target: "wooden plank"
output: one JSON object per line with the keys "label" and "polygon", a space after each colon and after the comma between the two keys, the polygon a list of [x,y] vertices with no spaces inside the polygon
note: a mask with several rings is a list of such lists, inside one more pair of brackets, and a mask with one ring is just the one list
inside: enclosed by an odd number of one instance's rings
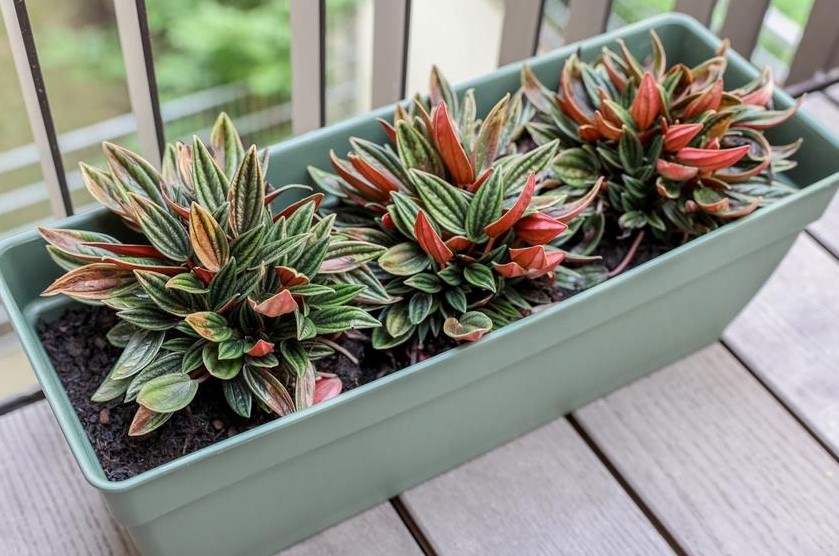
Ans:
{"label": "wooden plank", "polygon": [[[0,514],[0,555],[84,554],[88,556],[132,556],[138,553],[127,536],[111,519],[98,493],[84,481],[44,400],[0,417]],[[386,503],[368,510],[282,552],[283,556],[345,555],[366,554],[375,556],[422,554],[412,537],[390,504]]]}
{"label": "wooden plank", "polygon": [[[808,95],[803,104],[803,109],[816,116],[820,122],[839,135],[839,91],[839,86],[834,86],[827,90],[827,94],[817,93]],[[808,230],[824,245],[839,257],[839,197],[835,197],[820,220],[810,226]]]}
{"label": "wooden plank", "polygon": [[518,61],[533,56],[536,51],[542,19],[543,8],[545,0],[505,0],[505,9],[499,53],[499,66]]}
{"label": "wooden plank", "polygon": [[671,554],[671,550],[659,534],[567,422],[560,419],[475,460],[427,482],[403,494],[402,500],[439,554]]}
{"label": "wooden plank", "polygon": [[373,9],[373,52],[371,101],[374,108],[395,102],[404,98],[411,8],[411,0],[374,0]]}
{"label": "wooden plank", "polygon": [[44,400],[3,416],[0,420],[0,493],[0,554],[58,554],[119,555],[136,553],[128,538],[111,519],[97,492],[84,481]]}
{"label": "wooden plank", "polygon": [[674,10],[692,16],[702,23],[707,26],[710,24],[711,19],[717,0],[677,0],[675,6]]}
{"label": "wooden plank", "polygon": [[814,2],[799,45],[791,64],[790,70],[785,83],[792,84],[809,79],[818,71],[825,69],[832,57],[839,35],[839,27],[836,23],[836,0],[815,0]]}
{"label": "wooden plank", "polygon": [[372,556],[413,555],[420,556],[422,552],[392,506],[386,502],[326,530],[280,553],[281,556],[354,556],[359,555]]}
{"label": "wooden plank", "polygon": [[568,13],[568,18],[563,30],[565,43],[572,43],[601,33],[605,30],[608,18],[611,12],[611,0],[569,0]]}
{"label": "wooden plank", "polygon": [[839,327],[839,262],[807,236],[801,236],[772,278],[751,303],[728,328],[724,336],[727,343],[764,383],[838,455],[839,452]]}
{"label": "wooden plank", "polygon": [[736,0],[729,3],[723,24],[719,36],[729,38],[732,48],[747,58],[751,56],[763,25],[765,13],[769,5],[769,0]]}
{"label": "wooden plank", "polygon": [[324,34],[325,0],[291,0],[290,9],[292,82],[292,126],[295,136],[320,127],[325,123],[325,68],[324,51],[325,45]]}
{"label": "wooden plank", "polygon": [[839,554],[839,503],[839,464],[831,457],[724,347],[716,344],[581,409],[574,414],[581,426],[686,552],[700,554]]}

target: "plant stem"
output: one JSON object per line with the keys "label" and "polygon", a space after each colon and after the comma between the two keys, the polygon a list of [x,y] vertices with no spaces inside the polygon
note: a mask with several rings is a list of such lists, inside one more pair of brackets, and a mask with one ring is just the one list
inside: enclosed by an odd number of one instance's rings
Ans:
{"label": "plant stem", "polygon": [[623,272],[631,262],[637,252],[639,246],[645,234],[644,230],[641,230],[636,236],[631,245],[628,251],[618,266],[608,272],[608,277],[611,278]]}
{"label": "plant stem", "polygon": [[352,362],[352,364],[357,366],[359,362],[357,358],[345,348],[339,344],[330,340],[323,338],[319,338],[318,341],[330,347],[343,355]]}

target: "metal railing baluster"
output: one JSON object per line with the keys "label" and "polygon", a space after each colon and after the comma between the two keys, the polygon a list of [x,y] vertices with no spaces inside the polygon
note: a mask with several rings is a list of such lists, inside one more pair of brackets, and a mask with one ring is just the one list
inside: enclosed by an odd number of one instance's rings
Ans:
{"label": "metal railing baluster", "polygon": [[795,54],[786,80],[786,84],[793,84],[810,79],[818,72],[831,69],[828,65],[833,61],[833,55],[839,42],[839,26],[836,19],[837,9],[837,0],[815,0],[812,7],[808,20],[804,28],[801,41]]}
{"label": "metal railing baluster", "polygon": [[505,0],[505,9],[499,53],[499,65],[503,65],[524,59],[534,55],[537,49],[545,0]]}
{"label": "metal railing baluster", "polygon": [[733,49],[747,57],[751,55],[757,43],[760,32],[763,25],[766,10],[769,6],[770,0],[737,0],[729,3],[722,28],[719,35],[724,38],[729,38]]}
{"label": "metal railing baluster", "polygon": [[564,37],[565,43],[571,43],[599,34],[605,30],[611,10],[611,0],[569,0],[569,13],[567,21],[564,27]]}
{"label": "metal railing baluster", "polygon": [[373,52],[371,102],[374,108],[400,100],[405,97],[406,78],[411,12],[411,0],[374,0],[373,9]]}
{"label": "metal railing baluster", "polygon": [[290,11],[291,37],[292,99],[292,126],[294,134],[300,134],[323,126],[325,121],[325,19],[326,15],[325,0],[291,0]]}
{"label": "metal railing baluster", "polygon": [[39,153],[41,169],[48,189],[52,214],[56,217],[63,217],[73,213],[73,207],[67,184],[55,128],[51,113],[47,94],[39,62],[25,0],[0,0],[0,4],[23,97],[35,144]]}
{"label": "metal railing baluster", "polygon": [[154,165],[159,166],[163,149],[165,145],[165,137],[158,96],[146,9],[145,0],[114,0],[114,5],[120,41],[125,66],[130,101],[137,124],[137,130],[142,155]]}

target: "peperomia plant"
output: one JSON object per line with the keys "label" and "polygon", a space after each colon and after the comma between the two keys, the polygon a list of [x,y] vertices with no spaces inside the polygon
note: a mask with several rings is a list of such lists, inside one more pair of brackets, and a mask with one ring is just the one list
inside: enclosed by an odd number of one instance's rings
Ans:
{"label": "peperomia plant", "polygon": [[377,262],[385,275],[386,291],[397,300],[382,310],[383,327],[373,331],[373,346],[382,350],[408,342],[412,356],[427,339],[443,334],[457,341],[475,341],[491,329],[521,318],[532,309],[534,279],[553,274],[568,253],[548,246],[589,203],[600,184],[590,188],[593,193],[584,201],[565,205],[566,194],[542,193],[542,172],[556,155],[558,142],[550,142],[526,154],[508,154],[519,116],[509,114],[508,97],[497,104],[482,122],[474,118],[474,98],[467,92],[460,104],[472,107],[449,110],[449,103],[458,103],[457,96],[437,72],[432,74],[431,107],[414,98],[416,117],[398,109],[395,127],[383,122],[395,149],[355,139],[348,163],[332,155],[336,175],[311,168],[313,179],[339,197],[372,213],[384,233],[389,235],[390,248]]}
{"label": "peperomia plant", "polygon": [[782,110],[771,109],[773,82],[768,69],[748,85],[725,92],[722,78],[726,68],[725,44],[714,57],[690,69],[681,63],[668,68],[663,48],[655,32],[651,32],[652,56],[645,66],[619,40],[620,54],[604,47],[599,58],[592,63],[583,62],[576,54],[569,57],[562,70],[558,95],[548,90],[526,65],[522,72],[522,85],[527,97],[539,114],[526,128],[537,145],[560,139],[563,149],[551,169],[571,198],[583,195],[600,176],[605,176],[601,207],[610,212],[625,232],[637,231],[635,246],[646,229],[664,242],[682,241],[704,233],[793,191],[775,179],[775,175],[794,166],[789,159],[801,142],[772,147],[763,132],[789,119],[798,106]]}
{"label": "peperomia plant", "polygon": [[196,137],[191,145],[179,144],[167,148],[162,174],[136,154],[115,145],[104,144],[109,172],[82,165],[82,175],[91,194],[146,238],[147,243],[125,243],[105,234],[76,230],[40,228],[51,255],[66,271],[42,295],[64,294],[86,302],[102,303],[115,309],[120,321],[107,335],[110,342],[124,351],[92,399],[101,402],[119,398],[139,404],[128,434],[143,435],[161,426],[173,413],[188,406],[203,381],[219,380],[228,404],[239,416],[250,417],[254,403],[281,416],[338,394],[342,388],[340,378],[318,371],[313,362],[338,350],[351,357],[335,340],[337,335],[350,329],[376,327],[381,324],[364,309],[352,303],[366,288],[338,278],[342,273],[361,271],[375,283],[365,265],[385,251],[383,247],[341,235],[333,230],[334,216],[320,218],[315,214],[323,194],[310,195],[273,213],[270,203],[285,192],[304,186],[288,186],[269,190],[264,175],[268,158],[260,159],[254,146],[246,150],[227,116],[221,115],[212,131],[210,149]]}

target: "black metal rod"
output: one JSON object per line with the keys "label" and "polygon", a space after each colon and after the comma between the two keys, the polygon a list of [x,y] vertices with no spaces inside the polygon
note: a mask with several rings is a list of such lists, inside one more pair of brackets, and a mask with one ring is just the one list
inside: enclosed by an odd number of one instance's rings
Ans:
{"label": "black metal rod", "polygon": [[156,137],[161,157],[162,159],[166,143],[165,136],[165,131],[161,114],[158,90],[156,78],[150,32],[148,22],[147,9],[145,0],[135,0],[142,47],[149,90],[149,96],[151,101]]}

